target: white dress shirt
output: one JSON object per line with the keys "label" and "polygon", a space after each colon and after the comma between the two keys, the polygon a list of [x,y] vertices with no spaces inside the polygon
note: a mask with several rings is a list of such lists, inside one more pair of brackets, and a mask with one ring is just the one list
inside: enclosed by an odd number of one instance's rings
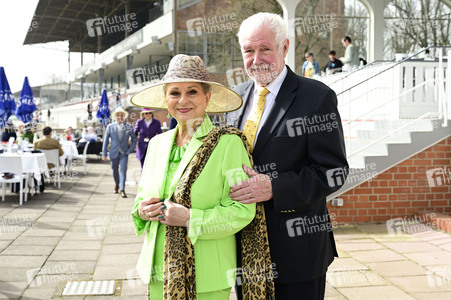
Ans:
{"label": "white dress shirt", "polygon": [[[274,104],[276,97],[287,74],[287,67],[285,66],[281,73],[277,76],[275,80],[265,87],[270,91],[265,97],[265,105],[262,116],[257,131],[256,137],[254,143],[254,148],[258,137],[259,133],[263,125],[268,117],[271,110]],[[241,132],[243,130],[245,123],[252,109],[254,103],[258,101],[259,94],[264,89],[254,80],[254,91],[247,104],[240,127]]]}

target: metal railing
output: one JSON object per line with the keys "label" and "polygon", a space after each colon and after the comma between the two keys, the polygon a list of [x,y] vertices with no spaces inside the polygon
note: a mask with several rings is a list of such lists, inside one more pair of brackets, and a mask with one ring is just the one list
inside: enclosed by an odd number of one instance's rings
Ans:
{"label": "metal railing", "polygon": [[[443,120],[442,127],[448,127],[449,109],[449,102],[451,102],[451,53],[450,46],[431,46],[401,60],[373,75],[350,86],[337,93],[340,112],[343,118],[343,126],[347,132],[348,159],[361,153],[372,146],[382,142],[420,120],[428,118],[434,118]],[[398,128],[390,128],[388,133],[353,152],[351,146],[353,138],[353,134],[357,133],[357,127],[375,120],[391,120],[406,119],[411,121]],[[436,58],[431,63],[422,61],[417,64],[413,58],[425,53],[426,49],[435,49],[438,55],[438,62]],[[447,58],[447,64],[443,55],[443,49],[448,49]],[[410,112],[411,107],[419,106],[415,113]],[[379,104],[380,99],[386,99],[390,99]],[[410,61],[416,64],[406,64]],[[409,111],[406,116],[405,111]],[[358,112],[358,116],[353,116]]]}

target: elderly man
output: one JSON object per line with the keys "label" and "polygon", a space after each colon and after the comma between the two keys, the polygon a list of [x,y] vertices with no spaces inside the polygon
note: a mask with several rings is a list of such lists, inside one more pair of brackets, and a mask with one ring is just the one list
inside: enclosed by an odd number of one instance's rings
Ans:
{"label": "elderly man", "polygon": [[352,45],[352,41],[350,37],[349,36],[345,36],[342,40],[342,45],[346,48],[345,52],[345,56],[339,59],[344,65],[343,69],[346,71],[353,71],[353,70],[358,68],[360,64],[358,49],[356,46]]}
{"label": "elderly man", "polygon": [[[323,299],[324,295],[327,269],[337,254],[325,197],[340,188],[346,176],[348,166],[345,154],[345,147],[340,117],[337,108],[337,101],[335,93],[321,82],[297,76],[284,62],[289,46],[286,27],[281,16],[268,13],[258,13],[242,22],[238,35],[245,68],[251,80],[233,88],[243,98],[244,104],[239,110],[227,114],[226,123],[240,128],[246,136],[251,146],[255,170],[242,166],[250,178],[243,182],[232,187],[230,195],[232,199],[244,203],[264,202],[272,264],[274,271],[276,299]],[[265,273],[265,270],[252,270],[253,274],[248,274],[249,281],[256,272]],[[331,179],[342,174],[342,181]]]}
{"label": "elderly man", "polygon": [[111,139],[111,144],[109,152],[109,156],[113,172],[113,176],[115,183],[115,193],[118,193],[119,189],[122,198],[126,198],[125,187],[126,175],[129,155],[133,150],[136,144],[136,135],[134,134],[132,125],[125,122],[125,120],[129,114],[119,106],[113,113],[112,115],[116,122],[108,125],[106,131],[104,138],[102,150],[103,156],[103,160],[106,161],[107,159],[106,153]]}

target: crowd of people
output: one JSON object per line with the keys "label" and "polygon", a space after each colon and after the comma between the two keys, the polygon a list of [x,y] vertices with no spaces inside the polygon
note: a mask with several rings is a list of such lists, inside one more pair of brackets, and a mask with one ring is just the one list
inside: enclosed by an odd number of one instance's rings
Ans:
{"label": "crowd of people", "polygon": [[[328,55],[330,59],[326,62],[322,71],[327,75],[335,74],[344,71],[352,71],[360,67],[361,62],[366,65],[366,60],[359,58],[359,52],[358,47],[352,44],[352,40],[350,36],[345,36],[341,41],[343,46],[345,49],[344,56],[337,59],[335,50],[330,50]],[[319,76],[320,72],[319,64],[314,58],[312,52],[307,52],[305,56],[306,61],[304,62],[302,67],[301,76],[309,78]]]}

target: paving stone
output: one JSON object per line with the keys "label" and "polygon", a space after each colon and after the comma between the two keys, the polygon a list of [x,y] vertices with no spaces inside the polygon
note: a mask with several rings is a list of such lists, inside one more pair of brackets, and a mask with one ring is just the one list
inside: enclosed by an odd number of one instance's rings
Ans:
{"label": "paving stone", "polygon": [[428,271],[424,268],[413,262],[408,260],[404,260],[405,261],[381,262],[371,263],[370,268],[377,273],[385,277],[403,276],[416,275],[424,275]]}
{"label": "paving stone", "polygon": [[433,292],[429,293],[414,293],[410,294],[416,299],[421,300],[438,300],[451,299],[451,292]]}
{"label": "paving stone", "polygon": [[378,224],[360,224],[356,225],[356,228],[363,231],[363,232],[370,233],[387,233],[387,224],[385,223],[382,223]]}
{"label": "paving stone", "polygon": [[21,298],[21,300],[32,300],[37,299],[48,300],[53,294],[55,290],[54,288],[29,288],[24,291],[24,292]]}
{"label": "paving stone", "polygon": [[343,288],[339,288],[338,291],[344,295],[346,299],[353,300],[363,300],[361,299],[370,300],[393,299],[400,300],[415,300],[406,293],[400,289],[393,286],[368,286],[366,287],[359,287]]}
{"label": "paving stone", "polygon": [[107,254],[130,254],[132,253],[137,254],[141,253],[142,243],[132,243],[130,244],[110,245],[104,245],[102,249],[102,255]]}
{"label": "paving stone", "polygon": [[97,265],[97,266],[93,275],[93,280],[119,279],[133,279],[132,275],[136,272],[136,267],[137,258],[134,265],[130,264],[114,265]]}
{"label": "paving stone", "polygon": [[146,296],[148,287],[147,285],[143,283],[141,279],[130,279],[128,280],[123,280],[122,283],[121,296]]}
{"label": "paving stone", "polygon": [[447,251],[433,251],[425,253],[420,252],[416,253],[409,253],[403,254],[407,257],[421,265],[438,265],[443,263],[444,262],[451,262],[451,253]]}
{"label": "paving stone", "polygon": [[9,282],[0,282],[0,299],[18,299],[25,289],[29,283],[25,282],[21,281],[22,282],[15,282],[11,281]]}
{"label": "paving stone", "polygon": [[51,261],[68,261],[72,260],[77,261],[82,261],[97,260],[100,252],[96,250],[60,250],[56,251],[56,249],[50,256],[48,260]]}
{"label": "paving stone", "polygon": [[451,252],[451,242],[449,243],[439,245],[439,247],[447,251]]}
{"label": "paving stone", "polygon": [[47,258],[47,256],[23,256],[3,255],[4,254],[0,255],[0,268],[5,267],[29,268],[36,268],[42,266],[44,262]]}
{"label": "paving stone", "polygon": [[352,251],[371,250],[381,249],[385,248],[380,244],[375,242],[371,242],[367,243],[346,243],[340,244],[339,243],[338,248],[344,251]]}
{"label": "paving stone", "polygon": [[335,288],[348,287],[368,286],[372,285],[376,286],[381,285],[387,285],[388,283],[381,277],[374,272],[370,271],[365,271],[355,270],[351,270],[331,272],[327,272],[327,282]]}
{"label": "paving stone", "polygon": [[44,237],[59,237],[63,235],[67,231],[64,229],[42,229],[38,228],[38,229],[27,230],[27,231],[23,233],[23,236]]}
{"label": "paving stone", "polygon": [[27,282],[27,272],[31,269],[29,268],[7,267],[1,267],[0,276],[0,282]]}
{"label": "paving stone", "polygon": [[383,250],[358,251],[350,252],[348,253],[357,260],[363,262],[373,262],[394,261],[405,260],[406,258],[399,254],[391,250],[385,249]]}
{"label": "paving stone", "polygon": [[442,291],[451,292],[451,281],[444,280],[439,276],[428,274],[430,275],[412,276],[392,277],[391,276],[389,280],[404,291],[408,293],[433,292]]}
{"label": "paving stone", "polygon": [[99,258],[97,267],[98,266],[109,266],[126,265],[135,266],[138,260],[139,254],[106,254],[108,255],[103,255]]}
{"label": "paving stone", "polygon": [[336,258],[328,268],[328,272],[340,271],[353,270],[368,270],[370,269],[363,264],[357,261],[353,258]]}
{"label": "paving stone", "polygon": [[34,246],[30,247],[29,245],[12,245],[8,247],[2,252],[2,254],[11,255],[24,255],[33,256],[31,255],[39,256],[43,255],[47,256],[53,251],[54,247],[55,246]]}
{"label": "paving stone", "polygon": [[402,253],[406,253],[417,252],[421,251],[422,252],[439,251],[441,249],[427,242],[414,241],[416,242],[390,242],[382,243],[386,246],[397,252]]}
{"label": "paving stone", "polygon": [[80,241],[62,240],[55,249],[56,250],[100,250],[102,247],[102,243],[103,242],[94,240],[95,241]]}
{"label": "paving stone", "polygon": [[138,237],[134,234],[128,234],[126,235],[108,235],[106,236],[104,241],[104,245],[113,244],[123,244],[138,243],[142,243],[144,239],[144,234]]}
{"label": "paving stone", "polygon": [[76,261],[70,260],[72,261],[48,261],[43,265],[38,274],[52,274],[50,275],[57,274],[71,274],[76,273],[93,274],[96,266],[97,262],[92,260],[90,261]]}
{"label": "paving stone", "polygon": [[52,246],[56,245],[61,238],[59,237],[41,237],[37,238],[28,236],[20,236],[14,241],[12,245],[17,245],[38,246],[46,246],[44,245]]}
{"label": "paving stone", "polygon": [[[328,283],[326,281],[325,298],[325,299],[330,300],[345,300],[346,298],[333,287]],[[235,300],[235,298],[232,299]]]}
{"label": "paving stone", "polygon": [[9,245],[11,244],[11,241],[5,240],[0,240],[0,253]]}
{"label": "paving stone", "polygon": [[80,241],[100,241],[104,239],[104,234],[100,235],[91,235],[91,236],[86,233],[78,232],[66,232],[66,234],[62,237],[61,241],[69,241],[67,240],[75,241],[73,240]]}
{"label": "paving stone", "polygon": [[388,242],[392,242],[411,241],[419,241],[421,240],[417,237],[413,235],[406,233],[390,235],[387,233],[382,233],[378,234],[369,234],[369,238],[370,237],[376,241],[381,243]]}

